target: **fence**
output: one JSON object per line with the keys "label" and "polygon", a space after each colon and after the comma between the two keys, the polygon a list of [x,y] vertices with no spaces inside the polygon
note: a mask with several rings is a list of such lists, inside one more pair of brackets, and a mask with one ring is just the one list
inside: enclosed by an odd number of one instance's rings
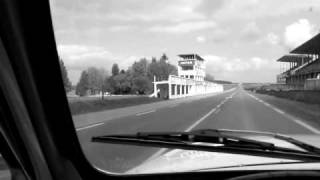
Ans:
{"label": "fence", "polygon": [[320,79],[313,78],[311,79],[307,79],[305,82],[304,89],[307,90],[320,90]]}

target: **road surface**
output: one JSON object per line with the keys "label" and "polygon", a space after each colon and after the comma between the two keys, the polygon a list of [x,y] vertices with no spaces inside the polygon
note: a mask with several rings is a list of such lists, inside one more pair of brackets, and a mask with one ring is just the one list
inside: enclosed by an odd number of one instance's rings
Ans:
{"label": "road surface", "polygon": [[[106,112],[84,116],[87,124],[77,128],[78,136],[85,154],[90,161],[98,168],[117,173],[125,172],[141,163],[151,159],[164,152],[161,148],[147,148],[132,146],[94,143],[89,141],[92,136],[112,134],[134,133],[142,131],[187,131],[205,128],[217,128],[242,130],[265,131],[286,134],[320,134],[319,129],[297,118],[288,113],[263,100],[263,96],[246,91],[239,86],[229,91],[219,94],[212,95],[199,98],[186,98],[182,100],[167,101],[156,104],[147,105],[125,112],[121,116],[121,108],[118,113],[117,110],[112,111],[116,116]],[[74,117],[74,120],[80,122],[81,117]]]}

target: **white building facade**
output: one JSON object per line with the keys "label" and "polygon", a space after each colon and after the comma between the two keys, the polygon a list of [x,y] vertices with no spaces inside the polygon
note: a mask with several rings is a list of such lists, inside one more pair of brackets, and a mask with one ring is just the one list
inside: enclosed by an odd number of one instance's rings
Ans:
{"label": "white building facade", "polygon": [[178,55],[180,59],[179,58],[178,65],[178,76],[173,75],[169,75],[168,79],[164,81],[156,81],[156,76],[154,79],[154,92],[153,96],[171,99],[197,95],[204,94],[222,92],[224,87],[220,84],[212,83],[204,80],[206,74],[205,71],[205,60],[196,54],[181,54],[183,55]]}
{"label": "white building facade", "polygon": [[192,79],[200,81],[204,81],[205,75],[205,63],[203,58],[196,54],[182,54],[184,55],[179,55],[180,59],[178,62],[178,74],[180,77],[184,77],[190,79]]}

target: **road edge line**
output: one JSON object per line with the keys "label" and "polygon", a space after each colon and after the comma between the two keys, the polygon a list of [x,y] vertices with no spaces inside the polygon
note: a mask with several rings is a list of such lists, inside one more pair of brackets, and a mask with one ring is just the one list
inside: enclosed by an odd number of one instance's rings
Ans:
{"label": "road edge line", "polygon": [[102,122],[98,123],[97,123],[82,127],[78,128],[76,128],[76,131],[80,131],[86,129],[98,126],[105,124]]}
{"label": "road edge line", "polygon": [[136,116],[139,116],[151,113],[156,111],[154,108],[153,110],[142,112],[137,113]]}
{"label": "road edge line", "polygon": [[320,134],[320,130],[317,129],[299,119],[294,117],[294,116],[291,115],[276,107],[258,98],[251,94],[247,93],[249,96],[253,98],[259,102],[260,102],[274,111],[282,115],[283,116],[284,116],[290,120],[303,127],[316,134]]}

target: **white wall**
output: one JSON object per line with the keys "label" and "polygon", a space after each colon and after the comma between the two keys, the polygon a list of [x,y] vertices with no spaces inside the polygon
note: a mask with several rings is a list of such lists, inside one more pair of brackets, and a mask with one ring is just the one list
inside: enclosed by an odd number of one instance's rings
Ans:
{"label": "white wall", "polygon": [[[184,78],[178,76],[170,75],[168,80],[169,86],[169,99],[172,99],[184,97],[211,93],[223,92],[223,87],[222,85],[206,81],[200,81]],[[176,85],[179,85],[180,91],[179,95],[177,90],[178,86]],[[184,93],[182,93],[182,87],[184,87]],[[170,86],[174,85],[174,89]],[[188,93],[186,89],[186,88],[188,88]],[[172,91],[174,91],[174,94],[172,94]]]}

